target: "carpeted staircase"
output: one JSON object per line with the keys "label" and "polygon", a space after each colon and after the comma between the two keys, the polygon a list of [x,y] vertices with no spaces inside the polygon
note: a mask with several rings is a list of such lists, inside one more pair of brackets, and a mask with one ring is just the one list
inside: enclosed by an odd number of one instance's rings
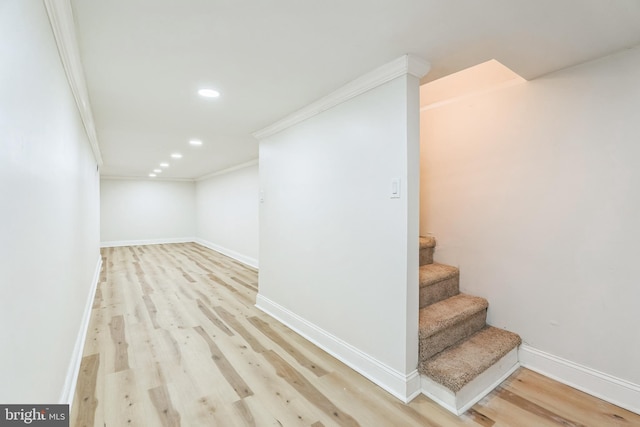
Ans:
{"label": "carpeted staircase", "polygon": [[419,371],[421,375],[422,392],[455,414],[460,415],[504,380],[519,366],[517,352],[521,339],[517,334],[486,325],[488,302],[482,298],[459,293],[459,270],[455,267],[432,262],[436,243],[434,237],[420,237],[420,275],[419,352]]}

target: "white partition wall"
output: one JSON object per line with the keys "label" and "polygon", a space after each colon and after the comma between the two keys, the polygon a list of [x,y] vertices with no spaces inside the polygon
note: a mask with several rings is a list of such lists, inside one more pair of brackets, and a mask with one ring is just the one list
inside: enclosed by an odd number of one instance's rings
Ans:
{"label": "white partition wall", "polygon": [[258,169],[257,160],[195,181],[179,181],[146,179],[101,178],[101,245],[112,246],[195,241],[255,267],[258,263]]}
{"label": "white partition wall", "polygon": [[184,182],[143,179],[103,179],[101,181],[101,241],[103,246],[113,246],[193,241],[195,234],[195,183],[191,181]]}
{"label": "white partition wall", "polygon": [[[408,400],[418,389],[416,369],[417,360],[418,266],[418,77],[407,73],[407,56],[399,61],[406,68],[388,80],[376,78],[389,68],[377,70],[302,111],[256,134],[260,139],[260,181],[262,200],[260,211],[260,275],[258,307],[278,318],[403,400]],[[395,185],[399,193],[391,194]]]}
{"label": "white partition wall", "polygon": [[254,267],[258,267],[258,207],[259,181],[257,160],[216,174],[196,182],[196,202],[195,206],[196,214],[197,242],[241,261]]}
{"label": "white partition wall", "polygon": [[0,7],[0,185],[0,351],[0,400],[3,404],[52,403],[69,403],[82,350],[84,331],[100,266],[99,241],[99,177],[96,161],[60,58],[43,1],[5,0]]}

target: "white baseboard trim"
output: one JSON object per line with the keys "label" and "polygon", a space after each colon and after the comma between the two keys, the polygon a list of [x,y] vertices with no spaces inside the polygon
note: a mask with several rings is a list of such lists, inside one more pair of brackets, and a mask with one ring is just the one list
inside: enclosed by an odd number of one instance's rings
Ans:
{"label": "white baseboard trim", "polygon": [[213,243],[200,238],[196,238],[192,241],[201,245],[230,257],[242,263],[250,266],[257,269],[259,268],[259,261],[256,259],[242,254],[232,250]]}
{"label": "white baseboard trim", "polygon": [[581,365],[523,344],[520,348],[519,359],[522,366],[589,394],[640,415],[640,385],[635,384]]}
{"label": "white baseboard trim", "polygon": [[79,372],[81,364],[83,352],[91,315],[92,308],[102,268],[102,258],[99,254],[95,270],[80,326],[65,380],[59,402],[61,404],[68,404],[70,408],[72,406]]}
{"label": "white baseboard trim", "polygon": [[159,244],[184,243],[190,243],[195,241],[195,238],[191,237],[185,237],[181,238],[174,238],[152,239],[135,240],[117,241],[111,241],[101,242],[100,245],[101,248],[111,247],[132,246],[150,245]]}
{"label": "white baseboard trim", "polygon": [[420,393],[420,376],[416,370],[406,374],[399,372],[306,320],[278,304],[259,294],[256,300],[256,307],[279,321],[334,357],[361,374],[406,404]]}

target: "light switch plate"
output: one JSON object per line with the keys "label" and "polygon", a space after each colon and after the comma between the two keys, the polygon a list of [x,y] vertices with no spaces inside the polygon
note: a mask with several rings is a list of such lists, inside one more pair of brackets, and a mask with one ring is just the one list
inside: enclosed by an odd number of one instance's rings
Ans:
{"label": "light switch plate", "polygon": [[390,197],[393,198],[400,198],[401,190],[401,180],[398,178],[392,180],[391,185],[391,193]]}

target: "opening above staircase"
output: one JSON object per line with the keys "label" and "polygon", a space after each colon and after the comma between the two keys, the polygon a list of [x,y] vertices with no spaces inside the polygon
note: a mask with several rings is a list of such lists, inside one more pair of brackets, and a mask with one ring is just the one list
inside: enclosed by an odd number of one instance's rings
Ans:
{"label": "opening above staircase", "polygon": [[487,325],[486,319],[489,303],[483,298],[459,293],[459,268],[434,262],[435,237],[420,237],[420,266],[419,361],[418,371],[421,375],[422,392],[442,406],[459,416],[495,388],[519,367],[517,350],[522,341],[517,334]]}

